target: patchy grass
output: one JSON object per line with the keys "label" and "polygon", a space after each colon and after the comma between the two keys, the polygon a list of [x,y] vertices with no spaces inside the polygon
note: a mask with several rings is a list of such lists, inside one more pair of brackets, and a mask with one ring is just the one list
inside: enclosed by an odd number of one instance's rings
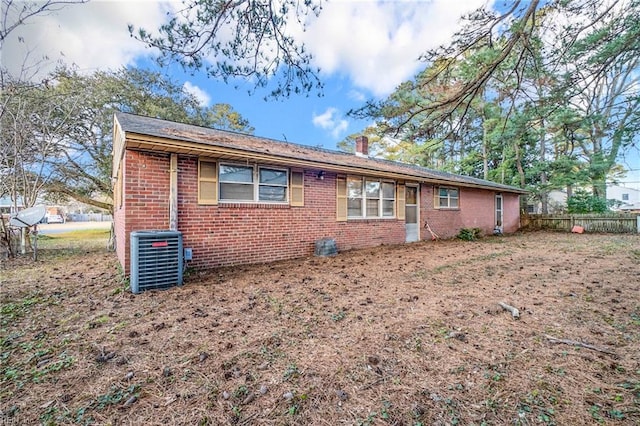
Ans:
{"label": "patchy grass", "polygon": [[38,235],[38,247],[45,250],[59,250],[65,254],[69,254],[80,251],[100,249],[104,249],[108,240],[110,231],[102,229],[89,229],[46,235]]}
{"label": "patchy grass", "polygon": [[60,270],[59,265],[71,258],[81,262],[77,257],[99,252],[105,253],[109,235],[109,230],[95,229],[91,230],[82,230],[49,235],[41,234],[37,235],[37,261],[33,261],[31,250],[27,255],[23,255],[16,258],[7,260],[4,264],[0,260],[0,267],[7,280],[30,282],[39,276],[56,275]]}
{"label": "patchy grass", "polygon": [[[36,262],[22,258],[3,264],[0,329],[0,423],[57,425],[126,424],[164,425],[171,424],[216,425],[220,424],[477,425],[551,425],[580,424],[635,425],[640,423],[640,244],[638,236],[533,233],[485,238],[475,241],[436,241],[347,252],[331,258],[316,258],[191,273],[183,287],[132,296],[112,254],[103,251],[108,233],[101,232],[53,236],[40,242],[43,256]],[[496,304],[502,301],[520,309],[519,321]],[[587,346],[551,342],[546,336],[583,343]]]}

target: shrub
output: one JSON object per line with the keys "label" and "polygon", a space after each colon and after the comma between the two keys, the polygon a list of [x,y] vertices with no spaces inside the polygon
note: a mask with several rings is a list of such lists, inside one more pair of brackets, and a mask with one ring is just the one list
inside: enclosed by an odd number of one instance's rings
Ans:
{"label": "shrub", "polygon": [[567,205],[568,213],[580,214],[583,213],[606,213],[609,209],[606,200],[597,196],[590,194],[583,190],[577,190],[567,201]]}
{"label": "shrub", "polygon": [[481,237],[482,235],[482,230],[479,228],[461,228],[457,236],[459,239],[467,241],[473,241]]}

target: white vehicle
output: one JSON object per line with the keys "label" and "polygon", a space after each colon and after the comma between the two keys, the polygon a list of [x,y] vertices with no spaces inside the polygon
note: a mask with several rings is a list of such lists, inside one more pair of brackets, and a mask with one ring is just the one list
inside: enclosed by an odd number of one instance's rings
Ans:
{"label": "white vehicle", "polygon": [[65,223],[64,219],[61,215],[57,214],[47,214],[46,217],[46,223]]}

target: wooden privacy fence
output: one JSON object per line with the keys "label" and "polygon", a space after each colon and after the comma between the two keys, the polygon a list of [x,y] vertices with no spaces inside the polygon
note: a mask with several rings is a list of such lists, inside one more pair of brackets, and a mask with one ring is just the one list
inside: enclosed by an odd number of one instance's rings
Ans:
{"label": "wooden privacy fence", "polygon": [[568,232],[572,230],[573,226],[582,226],[586,232],[619,233],[640,233],[640,215],[634,214],[615,214],[610,213],[606,214],[555,214],[551,215],[533,214],[523,215],[522,220],[522,228],[566,231]]}

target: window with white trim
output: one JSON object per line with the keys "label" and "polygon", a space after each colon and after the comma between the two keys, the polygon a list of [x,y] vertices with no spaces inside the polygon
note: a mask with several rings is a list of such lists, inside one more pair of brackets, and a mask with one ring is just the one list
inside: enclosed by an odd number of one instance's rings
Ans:
{"label": "window with white trim", "polygon": [[385,217],[395,217],[395,208],[396,202],[395,198],[396,190],[394,182],[389,182],[383,181],[381,184],[381,194],[382,216]]}
{"label": "window with white trim", "polygon": [[362,178],[351,178],[351,177],[347,179],[347,217],[363,217],[363,201]]}
{"label": "window with white trim", "polygon": [[264,168],[260,167],[259,170],[259,186],[258,197],[259,201],[264,201],[283,202],[287,201],[287,194],[288,178],[286,170]]}
{"label": "window with white trim", "polygon": [[221,164],[219,171],[220,200],[245,201],[254,201],[254,185],[253,166],[245,166],[225,165]]}
{"label": "window with white trim", "polygon": [[459,190],[456,188],[440,187],[437,189],[436,202],[436,208],[447,209],[455,209],[459,208]]}
{"label": "window with white trim", "polygon": [[288,201],[288,170],[268,167],[227,164],[220,164],[219,171],[219,201],[257,202],[265,202],[284,203]]}
{"label": "window with white trim", "polygon": [[378,179],[355,177],[347,177],[347,216],[350,218],[382,218],[386,217],[391,218],[395,217],[395,183]]}

